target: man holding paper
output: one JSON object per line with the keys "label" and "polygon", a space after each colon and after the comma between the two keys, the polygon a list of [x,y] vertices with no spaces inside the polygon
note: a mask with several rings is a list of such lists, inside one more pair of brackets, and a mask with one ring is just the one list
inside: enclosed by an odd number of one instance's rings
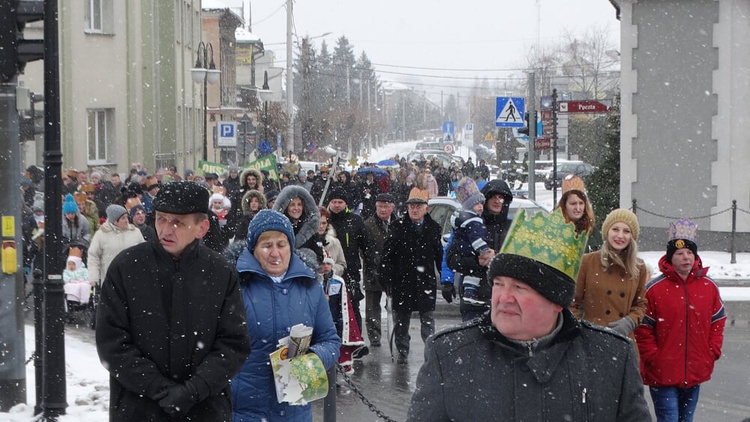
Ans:
{"label": "man holding paper", "polygon": [[295,237],[291,223],[283,214],[272,210],[261,210],[251,222],[247,236],[247,245],[237,262],[242,296],[248,320],[248,327],[252,351],[241,370],[232,381],[233,422],[265,420],[270,421],[312,421],[312,408],[310,404],[292,405],[277,393],[277,383],[274,377],[274,368],[278,369],[280,360],[287,361],[285,353],[277,353],[279,343],[289,336],[293,327],[300,324],[313,328],[308,353],[290,359],[291,372],[301,368],[293,362],[306,360],[318,367],[330,368],[338,359],[340,342],[331,315],[326,297],[313,273],[294,252]]}

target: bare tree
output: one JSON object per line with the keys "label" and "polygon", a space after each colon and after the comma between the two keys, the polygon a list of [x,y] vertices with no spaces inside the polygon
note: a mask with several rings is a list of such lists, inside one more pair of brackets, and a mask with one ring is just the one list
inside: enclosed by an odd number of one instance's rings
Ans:
{"label": "bare tree", "polygon": [[560,47],[561,63],[561,71],[564,76],[568,77],[571,83],[570,91],[581,91],[587,98],[598,99],[608,96],[619,86],[619,54],[607,36],[607,32],[605,26],[592,26],[585,31],[580,38],[569,32],[563,34],[563,41]]}

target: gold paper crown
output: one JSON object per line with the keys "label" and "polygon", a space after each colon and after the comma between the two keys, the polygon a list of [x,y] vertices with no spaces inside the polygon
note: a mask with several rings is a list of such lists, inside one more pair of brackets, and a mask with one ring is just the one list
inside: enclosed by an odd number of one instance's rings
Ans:
{"label": "gold paper crown", "polygon": [[576,190],[584,193],[586,192],[584,183],[582,179],[578,176],[574,175],[568,175],[562,182],[562,194],[570,190]]}
{"label": "gold paper crown", "polygon": [[524,208],[518,210],[501,249],[501,253],[519,255],[547,265],[565,274],[575,281],[579,272],[581,260],[588,238],[587,231],[577,235],[574,223],[567,223],[559,207],[554,212],[546,216],[540,211],[527,220]]}

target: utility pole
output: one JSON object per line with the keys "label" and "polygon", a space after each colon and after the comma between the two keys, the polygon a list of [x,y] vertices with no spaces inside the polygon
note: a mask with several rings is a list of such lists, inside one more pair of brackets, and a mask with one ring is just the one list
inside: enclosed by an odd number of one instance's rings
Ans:
{"label": "utility pole", "polygon": [[[287,107],[288,124],[287,131],[287,149],[296,150],[294,142],[294,124],[295,126],[294,109],[293,78],[293,35],[292,31],[293,25],[293,0],[287,0],[287,11],[286,56],[286,67]],[[281,160],[281,155],[276,159]],[[278,148],[280,154],[282,149]]]}
{"label": "utility pole", "polygon": [[[350,113],[351,111],[351,101],[350,78],[350,69],[348,65],[346,65],[346,88],[347,112]],[[346,138],[347,136],[347,150],[349,157],[353,157],[352,150],[352,140],[350,131],[347,131]]]}
{"label": "utility pole", "polygon": [[529,129],[529,145],[527,149],[528,160],[527,164],[528,172],[528,190],[530,199],[535,200],[535,144],[537,136],[537,128],[535,102],[536,101],[535,80],[535,72],[531,71],[528,76],[529,97],[526,102],[529,115],[528,127]]}

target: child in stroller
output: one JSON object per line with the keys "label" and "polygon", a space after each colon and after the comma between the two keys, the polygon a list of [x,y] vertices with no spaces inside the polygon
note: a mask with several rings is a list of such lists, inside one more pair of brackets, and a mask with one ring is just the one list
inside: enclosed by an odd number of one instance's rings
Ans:
{"label": "child in stroller", "polygon": [[90,303],[92,286],[90,285],[88,270],[83,262],[80,249],[76,248],[71,248],[70,253],[67,259],[66,267],[63,272],[64,289],[66,296],[67,322],[75,322],[74,313],[82,311],[83,323],[88,323],[92,313]]}

